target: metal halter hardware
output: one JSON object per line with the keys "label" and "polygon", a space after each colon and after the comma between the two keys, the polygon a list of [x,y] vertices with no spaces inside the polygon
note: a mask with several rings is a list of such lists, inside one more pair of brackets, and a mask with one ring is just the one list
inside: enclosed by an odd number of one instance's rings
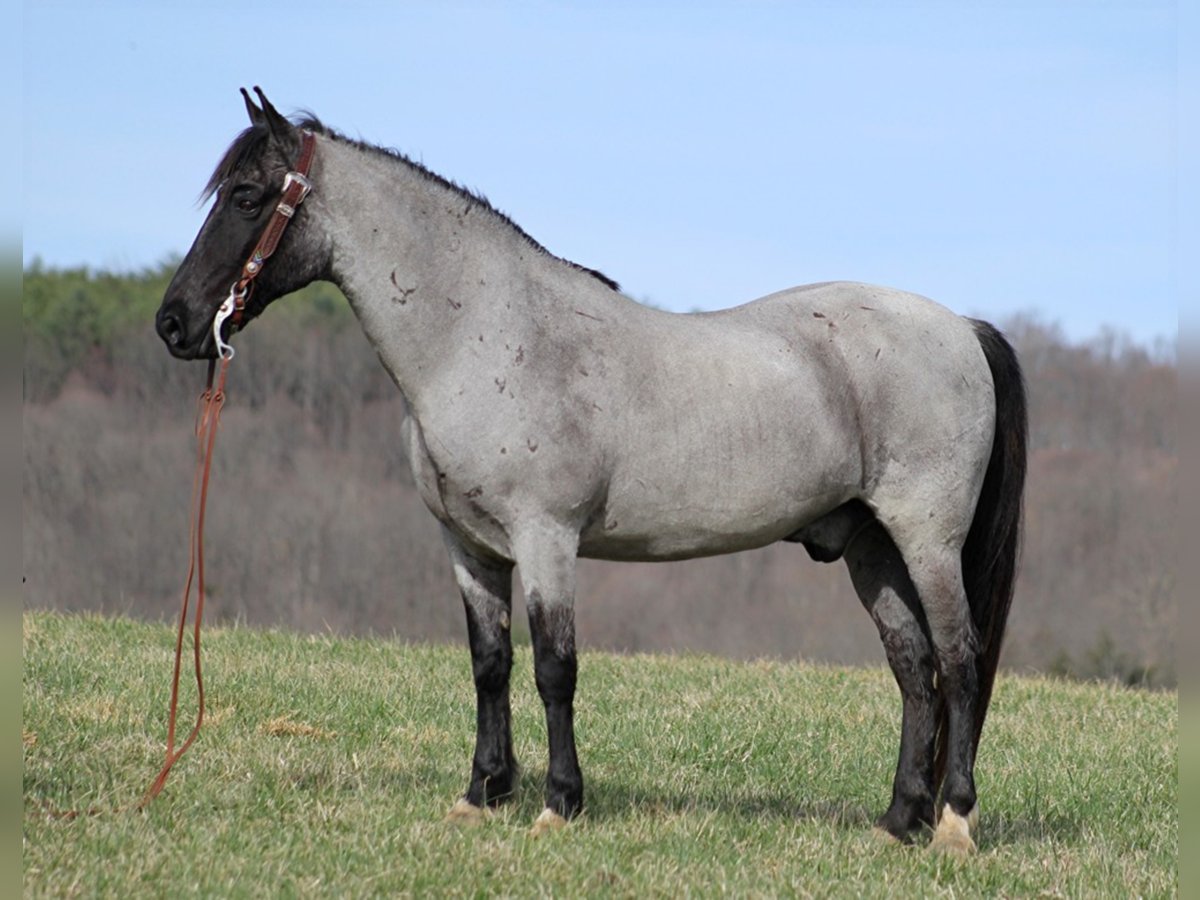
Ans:
{"label": "metal halter hardware", "polygon": [[266,260],[273,254],[287,225],[294,216],[297,209],[311,191],[312,185],[308,177],[315,152],[315,138],[311,131],[305,130],[301,132],[301,153],[295,169],[286,173],[283,185],[283,192],[260,239],[242,268],[242,276],[231,286],[229,294],[218,309],[212,324],[212,331],[218,355],[225,360],[233,359],[234,349],[223,337],[222,330],[226,320],[230,321],[230,336],[240,328],[248,299],[253,289],[255,279],[261,272]]}
{"label": "metal halter hardware", "polygon": [[[244,308],[248,290],[244,288],[239,292],[240,280],[232,285],[229,294],[218,309],[213,321],[212,330],[213,335],[219,357],[225,360],[231,360],[235,354],[233,346],[222,337],[222,329],[225,321],[236,312],[240,313]],[[234,331],[239,323],[235,321]]]}
{"label": "metal halter hardware", "polygon": [[306,175],[296,171],[289,171],[285,176],[283,188],[285,197],[292,185],[299,185],[300,191],[292,206],[287,204],[281,199],[276,208],[278,212],[288,218],[293,216],[296,208],[305,198],[311,190],[312,186]]}

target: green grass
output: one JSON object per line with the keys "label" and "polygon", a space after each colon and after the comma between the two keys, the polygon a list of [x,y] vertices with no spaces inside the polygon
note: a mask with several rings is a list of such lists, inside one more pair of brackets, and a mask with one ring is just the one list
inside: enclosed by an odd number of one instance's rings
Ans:
{"label": "green grass", "polygon": [[741,664],[705,657],[582,655],[576,726],[589,806],[583,818],[562,832],[531,839],[528,829],[540,809],[546,758],[541,707],[533,687],[529,649],[518,647],[513,688],[515,746],[524,768],[518,797],[478,828],[458,828],[441,820],[466,783],[473,744],[474,708],[466,647],[408,646],[385,640],[349,640],[230,628],[208,629],[204,645],[210,715],[195,746],[176,767],[164,792],[147,810],[55,819],[46,809],[114,808],[136,802],[160,765],[174,640],[168,628],[124,620],[24,613],[24,888],[26,896],[372,896],[420,895],[797,896],[1167,896],[1177,893],[1177,695],[1017,677],[1000,679],[977,773],[983,818],[979,855],[964,862],[872,840],[868,826],[887,803],[898,737],[899,697],[888,672],[772,662]]}

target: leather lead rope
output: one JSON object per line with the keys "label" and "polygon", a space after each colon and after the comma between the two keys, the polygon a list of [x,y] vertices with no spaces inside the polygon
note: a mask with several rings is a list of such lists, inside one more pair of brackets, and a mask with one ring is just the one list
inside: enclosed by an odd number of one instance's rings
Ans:
{"label": "leather lead rope", "polygon": [[[225,384],[229,360],[224,358],[220,363],[220,372],[214,387],[217,360],[210,361],[205,389],[198,399],[195,427],[196,445],[196,464],[192,486],[189,529],[189,562],[175,647],[175,661],[170,702],[166,756],[163,766],[141,800],[131,808],[140,811],[161,792],[173,766],[193,743],[202,724],[204,712],[204,694],[200,652],[200,632],[205,594],[204,579],[203,541],[207,493],[219,416],[225,400]],[[197,587],[193,634],[194,670],[198,696],[197,716],[191,731],[184,743],[176,751],[175,741],[184,636],[193,584]],[[130,808],[126,806],[63,810],[44,802],[43,808],[52,818],[71,820],[83,815],[92,816],[124,812]]]}
{"label": "leather lead rope", "polygon": [[[196,464],[193,480],[189,532],[189,565],[183,595],[175,649],[175,658],[170,703],[165,763],[136,808],[142,809],[159,794],[166,782],[171,769],[193,743],[202,724],[205,709],[203,680],[201,666],[201,626],[205,596],[204,533],[207,496],[219,417],[225,401],[225,384],[230,358],[220,360],[220,372],[214,389],[214,377],[217,361],[210,361],[205,391],[200,395],[195,429],[196,441]],[[195,679],[197,690],[197,712],[195,722],[187,738],[176,751],[175,742],[183,643],[193,582],[196,586],[196,601],[192,641]]]}

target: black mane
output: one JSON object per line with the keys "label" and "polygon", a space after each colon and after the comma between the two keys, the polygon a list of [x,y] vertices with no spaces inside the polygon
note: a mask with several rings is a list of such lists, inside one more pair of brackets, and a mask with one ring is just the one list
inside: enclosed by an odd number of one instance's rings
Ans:
{"label": "black mane", "polygon": [[[325,125],[313,114],[305,112],[295,124],[298,128],[306,129],[365,151],[385,156],[407,166],[424,178],[450,190],[476,208],[484,211],[500,220],[514,231],[532,248],[595,278],[614,291],[619,290],[619,284],[599,271],[556,256],[526,232],[507,215],[492,205],[485,196],[432,171],[398,150],[381,147],[350,138]],[[202,201],[210,198],[225,181],[242,166],[262,153],[271,138],[267,125],[255,125],[244,130],[233,141],[214,170],[201,195]]]}
{"label": "black mane", "polygon": [[243,130],[232,142],[218,163],[200,195],[200,202],[206,202],[237,170],[262,154],[269,142],[270,134],[267,125],[254,125]]}

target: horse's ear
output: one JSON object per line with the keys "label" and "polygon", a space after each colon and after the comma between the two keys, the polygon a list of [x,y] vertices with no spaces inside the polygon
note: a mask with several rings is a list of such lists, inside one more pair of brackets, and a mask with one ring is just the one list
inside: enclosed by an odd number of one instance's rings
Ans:
{"label": "horse's ear", "polygon": [[295,130],[291,123],[277,111],[267,99],[260,87],[255,86],[254,90],[258,97],[262,108],[261,112],[274,138],[281,143],[290,144],[293,139]]}
{"label": "horse's ear", "polygon": [[256,126],[266,123],[265,117],[263,111],[256,106],[245,88],[239,88],[243,97],[250,120],[252,125]]}

